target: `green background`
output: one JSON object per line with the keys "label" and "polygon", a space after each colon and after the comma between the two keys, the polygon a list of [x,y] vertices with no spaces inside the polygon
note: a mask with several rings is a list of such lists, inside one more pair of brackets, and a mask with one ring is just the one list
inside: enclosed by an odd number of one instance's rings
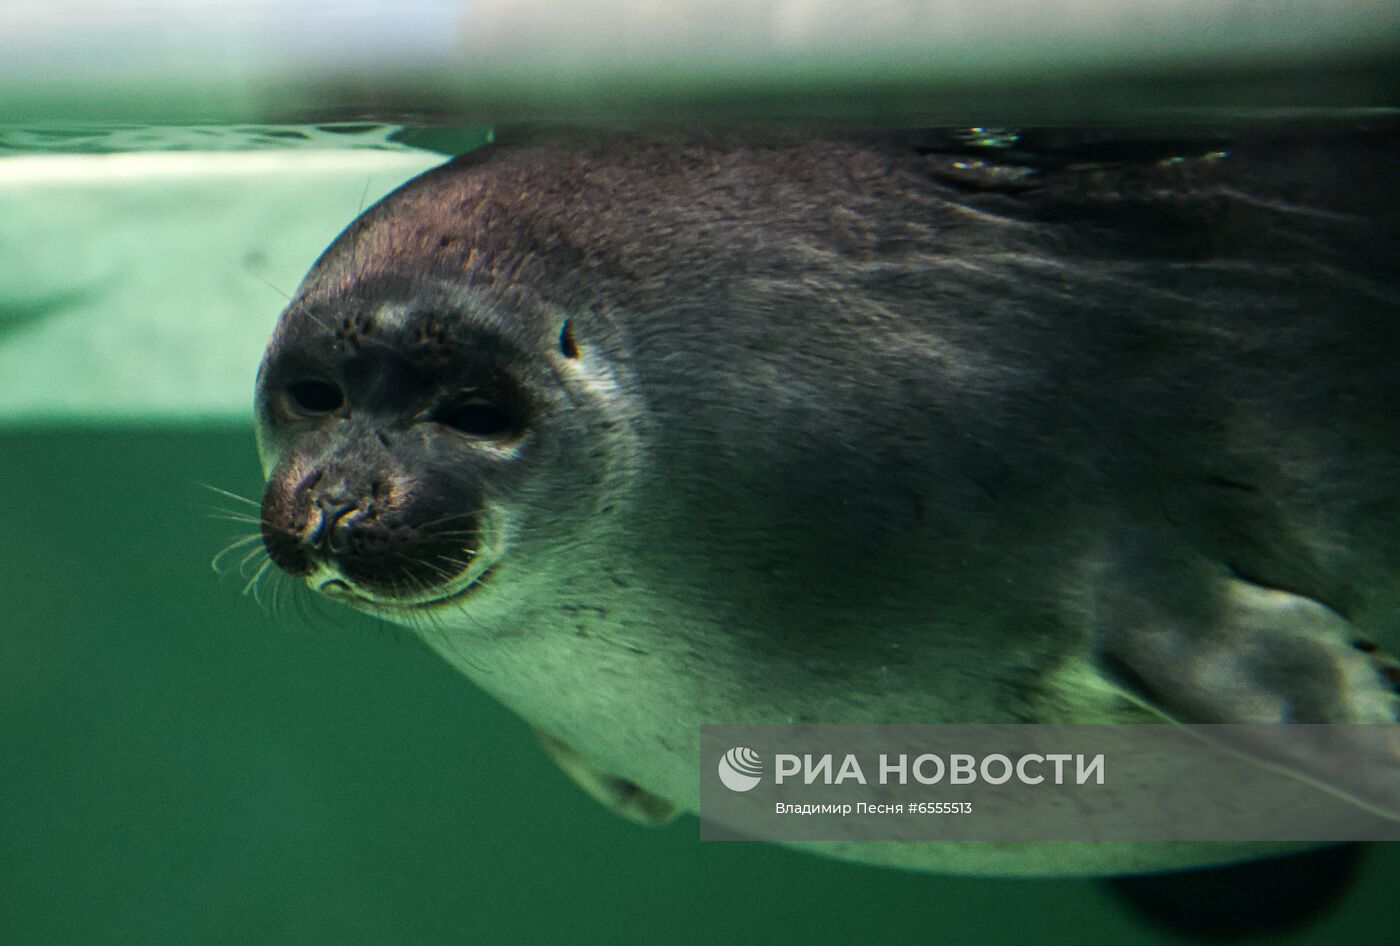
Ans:
{"label": "green background", "polygon": [[[209,559],[242,528],[207,516],[211,508],[235,508],[201,483],[257,497],[260,482],[249,428],[0,432],[0,595],[0,944],[327,943],[849,943],[1176,942],[1139,926],[1094,882],[973,880],[862,868],[761,844],[701,843],[693,818],[659,831],[633,827],[595,805],[553,768],[522,725],[404,633],[327,604],[303,614],[290,607],[268,613],[242,595],[238,578],[213,574]],[[1374,850],[1358,883],[1334,912],[1292,942],[1315,944],[1390,940],[1400,852]]]}

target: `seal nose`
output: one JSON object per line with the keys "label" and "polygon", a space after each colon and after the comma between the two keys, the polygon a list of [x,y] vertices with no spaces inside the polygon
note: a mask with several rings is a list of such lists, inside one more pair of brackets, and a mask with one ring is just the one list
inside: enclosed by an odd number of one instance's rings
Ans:
{"label": "seal nose", "polygon": [[273,563],[294,575],[305,575],[313,571],[318,562],[338,561],[366,542],[361,532],[375,533],[374,525],[382,512],[383,480],[380,476],[362,476],[333,467],[316,469],[294,478],[271,477],[264,498],[262,519],[264,545]]}
{"label": "seal nose", "polygon": [[455,511],[462,498],[446,490],[429,491],[383,467],[330,464],[307,473],[290,463],[288,471],[271,474],[263,505],[263,541],[271,562],[294,576],[307,577],[323,567],[330,570],[323,590],[333,596],[369,592],[385,599],[416,596],[454,581],[470,567],[481,545],[479,516]]}

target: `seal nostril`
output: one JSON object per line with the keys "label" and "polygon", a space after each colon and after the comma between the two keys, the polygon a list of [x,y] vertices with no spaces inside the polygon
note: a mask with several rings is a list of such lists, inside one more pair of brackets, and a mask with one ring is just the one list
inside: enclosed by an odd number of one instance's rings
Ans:
{"label": "seal nostril", "polygon": [[331,551],[334,541],[345,538],[345,519],[360,508],[357,502],[336,502],[318,498],[314,503],[320,512],[320,520],[310,534],[306,536],[305,542],[309,546],[327,552]]}

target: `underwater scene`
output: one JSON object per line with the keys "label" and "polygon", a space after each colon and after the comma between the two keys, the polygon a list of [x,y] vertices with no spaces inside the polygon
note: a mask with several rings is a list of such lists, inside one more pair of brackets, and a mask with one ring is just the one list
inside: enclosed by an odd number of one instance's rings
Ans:
{"label": "underwater scene", "polygon": [[[1389,940],[1397,903],[1400,681],[1400,487],[1396,487],[1400,121],[1389,69],[1400,21],[1385,5],[1305,4],[1276,23],[1249,2],[1167,5],[1196,26],[1125,3],[896,3],[862,17],[835,4],[407,3],[227,3],[209,21],[170,3],[15,5],[0,26],[0,252],[0,944],[895,943],[1341,943]],[[1189,731],[1244,763],[1237,781],[1170,758],[1127,786],[1065,799],[1080,814],[1144,806],[1128,831],[1039,825],[986,833],[763,829],[716,804],[805,770],[761,734],[951,725],[1111,725]],[[1370,818],[1278,811],[1273,832],[1242,825],[1281,805],[1263,771]],[[1285,724],[1337,734],[1334,742],[1267,744],[1256,734]],[[1014,21],[996,69],[986,39]],[[1237,48],[1214,37],[1223,24],[1253,34]],[[1225,815],[1196,822],[1188,808],[1218,800]],[[984,811],[1022,804],[965,792]]]}

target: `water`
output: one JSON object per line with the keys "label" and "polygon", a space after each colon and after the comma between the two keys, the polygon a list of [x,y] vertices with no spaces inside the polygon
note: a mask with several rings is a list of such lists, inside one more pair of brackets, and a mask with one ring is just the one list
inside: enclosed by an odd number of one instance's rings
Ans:
{"label": "water", "polygon": [[[68,406],[52,416],[13,406],[0,416],[0,471],[6,498],[0,545],[0,813],[0,943],[445,943],[449,942],[826,943],[1177,942],[1132,918],[1094,881],[1002,881],[930,876],[858,867],[758,844],[701,844],[691,818],[654,832],[629,826],[584,797],[544,756],[525,727],[404,633],[334,607],[267,612],[241,593],[242,581],[210,570],[210,557],[242,529],[207,514],[231,506],[201,483],[256,497],[261,488],[246,405],[255,362],[247,359],[197,411],[184,409],[178,385],[159,401],[95,386],[54,335],[42,352],[50,368],[30,379]],[[210,148],[338,146],[388,151],[431,138],[446,152],[476,133],[356,126],[340,128],[12,129],[0,133],[0,151],[24,156],[185,150],[197,165]],[[1374,849],[1339,907],[1287,941],[1316,944],[1389,939],[1400,850]],[[267,325],[281,303],[240,248],[195,280],[260,299],[247,317]],[[108,315],[99,284],[94,297],[22,323],[0,304],[0,352],[64,322]],[[1145,136],[1156,149],[1228,149],[1230,123],[1211,121],[1185,131],[1104,135],[1096,153]],[[959,129],[974,153],[1009,169],[1024,138],[1015,128]],[[353,182],[325,208],[331,230],[349,220],[368,188]],[[127,356],[156,352],[170,320],[153,316]],[[149,312],[179,311],[198,330],[199,306],[157,294],[147,296]],[[276,260],[283,291],[310,259]],[[1346,122],[1305,125],[1311,134],[1342,134]],[[25,282],[10,271],[0,299]],[[19,253],[13,228],[0,248]],[[202,228],[219,234],[220,218],[210,217]]]}

